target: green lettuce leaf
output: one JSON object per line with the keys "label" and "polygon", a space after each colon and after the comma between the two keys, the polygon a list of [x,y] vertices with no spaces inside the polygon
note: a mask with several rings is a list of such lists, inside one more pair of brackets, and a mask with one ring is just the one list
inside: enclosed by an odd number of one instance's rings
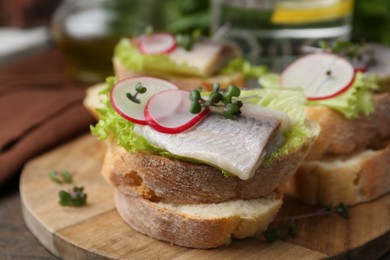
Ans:
{"label": "green lettuce leaf", "polygon": [[358,72],[355,77],[354,81],[352,85],[348,90],[341,94],[337,96],[328,99],[313,101],[308,102],[309,105],[321,105],[330,107],[342,113],[345,117],[349,118],[353,118],[362,115],[368,115],[374,111],[374,107],[372,97],[375,90],[379,89],[376,77],[373,75],[370,76],[364,73]]}
{"label": "green lettuce leaf", "polygon": [[230,75],[236,72],[241,72],[247,80],[248,79],[256,79],[261,77],[267,73],[268,69],[265,65],[253,65],[248,61],[242,58],[236,58],[229,61],[229,62],[225,67],[221,69],[219,73],[225,75]]}
{"label": "green lettuce leaf", "polygon": [[177,75],[181,75],[205,77],[204,73],[197,68],[184,64],[178,64],[171,60],[168,55],[164,54],[148,55],[143,54],[139,52],[137,47],[128,39],[125,38],[120,40],[120,41],[115,48],[114,53],[114,57],[118,59],[123,66],[133,71],[138,72],[152,71],[155,75],[157,74],[161,76],[168,76],[173,74]]}
{"label": "green lettuce leaf", "polygon": [[[347,118],[353,118],[362,115],[368,115],[374,111],[374,107],[372,98],[374,91],[379,89],[376,76],[358,72],[355,76],[354,82],[348,90],[341,94],[331,98],[327,99],[312,101],[307,101],[307,105],[311,106],[315,106],[317,105],[330,107],[340,112]],[[279,81],[281,77],[275,73],[268,73],[259,79],[259,84],[266,89],[270,89],[274,88],[281,89]]]}

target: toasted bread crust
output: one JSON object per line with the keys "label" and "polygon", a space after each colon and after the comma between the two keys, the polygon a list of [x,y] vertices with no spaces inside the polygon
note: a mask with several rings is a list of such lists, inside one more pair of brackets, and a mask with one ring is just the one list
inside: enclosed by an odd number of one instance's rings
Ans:
{"label": "toasted bread crust", "polygon": [[151,72],[135,72],[130,70],[126,68],[120,63],[118,59],[114,58],[113,60],[115,75],[120,79],[129,77],[142,76],[154,76],[165,79],[171,82],[177,86],[181,89],[188,90],[192,90],[201,87],[205,90],[212,90],[212,83],[217,82],[220,84],[221,88],[225,88],[232,84],[237,86],[242,87],[246,86],[245,78],[242,73],[235,73],[231,75],[218,75],[206,78],[196,77],[167,76],[163,77],[160,75],[156,75]]}
{"label": "toasted bread crust", "polygon": [[221,171],[213,167],[204,164],[187,162],[184,161],[142,152],[129,153],[125,149],[114,144],[110,144],[106,156],[102,172],[106,180],[122,192],[130,196],[141,197],[154,201],[165,201],[185,203],[191,204],[196,203],[216,203],[230,200],[259,198],[270,193],[289,179],[294,174],[306,155],[315,139],[315,135],[309,139],[299,148],[282,157],[273,160],[268,164],[260,166],[257,170],[254,177],[248,180],[242,180],[235,176],[228,177],[223,175]]}
{"label": "toasted bread crust", "polygon": [[[192,214],[187,214],[173,209],[167,208],[161,203],[152,202],[145,199],[128,196],[116,190],[115,202],[117,210],[125,222],[137,231],[157,239],[187,247],[196,248],[213,248],[225,245],[230,243],[232,238],[241,238],[252,237],[260,233],[266,229],[268,225],[274,218],[282,204],[282,199],[280,194],[274,193],[263,199],[265,205],[258,209],[254,208],[252,214],[248,216],[242,216],[238,213],[232,213],[227,216],[213,215],[207,217],[203,216],[196,216],[196,213]],[[248,201],[235,201],[241,207],[245,207],[252,202]],[[211,207],[205,203],[201,205],[196,205],[195,208]],[[225,211],[225,205],[219,205],[220,211]]]}
{"label": "toasted bread crust", "polygon": [[363,150],[369,148],[376,148],[381,146],[385,140],[390,137],[390,92],[387,92],[374,95],[374,101],[375,111],[367,116],[359,116],[358,118],[350,119],[345,118],[343,115],[332,109],[324,106],[310,107],[307,108],[307,118],[318,122],[321,128],[320,134],[307,157],[307,160],[317,160],[328,156],[343,155]]}
{"label": "toasted bread crust", "polygon": [[383,149],[377,150],[368,150],[344,157],[330,158],[328,160],[316,161],[305,161],[289,183],[284,188],[285,193],[292,195],[309,204],[336,205],[342,202],[347,205],[352,205],[372,200],[390,191],[390,140]]}

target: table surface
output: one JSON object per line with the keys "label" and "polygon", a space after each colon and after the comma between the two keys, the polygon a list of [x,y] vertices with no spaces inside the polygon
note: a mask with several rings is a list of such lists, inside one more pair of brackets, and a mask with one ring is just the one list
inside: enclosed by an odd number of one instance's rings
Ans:
{"label": "table surface", "polygon": [[26,226],[23,219],[21,209],[21,202],[19,192],[19,176],[17,175],[1,187],[0,196],[0,259],[56,259],[56,257],[43,247]]}

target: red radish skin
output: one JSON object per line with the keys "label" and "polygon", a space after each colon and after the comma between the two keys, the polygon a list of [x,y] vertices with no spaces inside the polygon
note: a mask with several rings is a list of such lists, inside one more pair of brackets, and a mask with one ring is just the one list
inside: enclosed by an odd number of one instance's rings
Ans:
{"label": "red radish skin", "polygon": [[[127,120],[137,124],[144,125],[148,123],[144,116],[144,110],[148,99],[153,95],[158,92],[169,89],[177,89],[177,87],[170,82],[162,79],[151,77],[140,77],[131,77],[123,79],[119,81],[115,84],[111,90],[110,95],[110,101],[115,111],[121,116]],[[144,101],[139,104],[133,103],[132,101],[128,100],[124,93],[128,92],[135,95],[136,91],[134,87],[138,82],[140,82],[147,87],[147,92],[138,96]],[[153,85],[156,87],[149,87]],[[122,88],[124,89],[117,89]]]}
{"label": "red radish skin", "polygon": [[176,39],[173,35],[166,33],[155,33],[157,34],[148,35],[144,35],[135,41],[133,41],[140,51],[144,54],[168,54],[177,48]]}
{"label": "red radish skin", "polygon": [[[209,111],[208,107],[203,108],[201,112],[197,114],[193,114],[189,111],[189,107],[187,102],[190,92],[183,90],[175,90],[171,89],[173,90],[168,90],[157,93],[150,98],[145,108],[144,115],[148,125],[160,132],[170,134],[175,134],[183,132],[191,128],[203,119],[207,115]],[[173,113],[168,116],[164,115],[158,118],[152,115],[156,114],[152,109],[153,102],[159,102],[157,99],[159,95],[166,95],[164,94],[173,95],[179,93],[181,94],[183,98],[179,104],[173,104]],[[168,126],[165,126],[158,122],[168,117],[175,118],[179,113],[183,113],[183,111],[187,111],[188,115],[191,116],[189,120],[184,122],[177,126],[172,127]],[[163,106],[169,105],[166,102]],[[179,110],[182,109],[182,111]]]}
{"label": "red radish skin", "polygon": [[[317,86],[312,84],[305,85],[305,80],[312,75],[311,71],[318,69],[323,69],[323,71],[319,70],[315,71],[315,73],[321,76],[325,76],[328,70],[335,71],[336,70],[331,70],[331,67],[327,69],[320,67],[325,65],[320,62],[329,62],[330,58],[334,60],[331,64],[334,64],[337,60],[339,69],[335,72],[339,74],[340,77],[345,77],[343,85],[337,86],[341,82],[336,82],[336,85],[331,85],[334,89],[334,92],[329,94],[312,96],[306,93],[308,100],[319,100],[328,99],[339,95],[343,93],[351,87],[354,81],[355,75],[355,71],[352,65],[348,61],[341,57],[333,54],[327,53],[316,53],[312,54],[306,55],[289,65],[283,72],[280,79],[280,85],[283,87],[292,87],[291,82],[286,78],[297,78],[302,79],[302,84],[295,83],[294,87],[300,87],[307,88],[317,87],[319,91],[321,86]],[[344,72],[341,74],[340,68]],[[313,81],[315,81],[315,77],[313,77]],[[323,84],[327,82],[325,82],[319,82]],[[317,65],[318,67],[314,67]]]}
{"label": "red radish skin", "polygon": [[357,73],[358,72],[366,73],[367,72],[367,68],[365,67],[361,67],[359,68],[355,68],[355,72]]}
{"label": "red radish skin", "polygon": [[322,100],[332,98],[337,96],[343,93],[349,89],[352,85],[354,81],[354,77],[349,84],[345,87],[337,92],[334,93],[334,94],[322,97],[308,97],[308,100],[316,101],[317,100]]}

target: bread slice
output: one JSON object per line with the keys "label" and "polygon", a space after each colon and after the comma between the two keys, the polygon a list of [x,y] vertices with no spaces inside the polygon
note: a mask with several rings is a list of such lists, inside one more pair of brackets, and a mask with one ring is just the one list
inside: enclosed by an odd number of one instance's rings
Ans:
{"label": "bread slice", "polygon": [[310,107],[307,108],[307,118],[315,121],[320,125],[321,129],[320,134],[307,157],[307,160],[317,160],[324,157],[339,155],[344,155],[370,148],[375,148],[381,146],[386,139],[390,138],[390,92],[386,92],[374,95],[374,100],[375,111],[367,116],[362,116],[352,119],[348,119],[338,112],[330,108],[322,106]]}
{"label": "bread slice", "polygon": [[171,82],[177,86],[181,89],[188,90],[192,90],[196,88],[201,87],[205,90],[211,90],[213,82],[218,82],[222,88],[226,88],[230,85],[242,86],[246,86],[245,78],[243,74],[237,72],[230,75],[216,75],[208,77],[197,77],[191,76],[187,77],[183,76],[174,76],[172,75],[168,76],[164,76],[156,74],[152,72],[145,71],[141,73],[132,71],[124,67],[117,58],[113,58],[114,71],[117,78],[121,79],[129,77],[142,76],[153,76],[165,79]]}
{"label": "bread slice", "polygon": [[106,87],[106,83],[99,83],[94,85],[87,88],[85,97],[83,101],[83,105],[91,114],[94,118],[98,119],[99,117],[98,109],[103,107],[104,106],[100,99],[104,98],[98,94]]}
{"label": "bread slice", "polygon": [[372,114],[352,119],[347,119],[336,111],[326,107],[307,107],[307,117],[318,122],[321,128],[320,134],[308,155],[294,176],[283,188],[284,193],[291,195],[308,204],[336,205],[342,202],[346,205],[354,205],[372,200],[390,191],[390,135],[390,92],[383,92],[374,95],[374,102],[375,110]]}
{"label": "bread slice", "polygon": [[378,150],[367,150],[343,157],[339,156],[325,160],[321,160],[305,161],[291,180],[284,188],[285,193],[292,195],[309,204],[336,205],[342,202],[347,205],[352,205],[372,200],[390,191],[390,140],[386,146]]}
{"label": "bread slice", "polygon": [[128,196],[116,190],[115,202],[117,210],[124,221],[134,229],[139,232],[160,240],[187,247],[204,249],[217,247],[229,244],[234,237],[239,239],[255,236],[265,230],[270,222],[273,220],[282,204],[282,197],[280,193],[275,192],[261,199],[247,200],[237,200],[215,204],[200,204],[190,205],[173,203],[153,202],[145,199]]}
{"label": "bread slice", "polygon": [[[180,160],[143,152],[128,152],[123,148],[113,143],[109,143],[109,147],[104,161],[102,173],[106,180],[123,193],[131,196],[144,198],[155,201],[167,201],[183,203],[216,203],[230,200],[259,198],[265,196],[290,179],[304,159],[316,137],[307,138],[305,143],[295,150],[284,156],[279,157],[259,167],[254,176],[248,180],[242,180],[235,176],[224,176],[220,170],[206,164],[187,162]],[[311,125],[315,130],[318,125]]]}

